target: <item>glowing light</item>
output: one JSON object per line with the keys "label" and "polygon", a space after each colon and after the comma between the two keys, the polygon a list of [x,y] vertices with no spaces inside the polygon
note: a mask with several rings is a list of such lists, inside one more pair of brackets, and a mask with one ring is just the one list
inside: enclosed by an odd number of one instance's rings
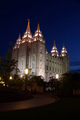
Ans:
{"label": "glowing light", "polygon": [[1,81],[1,76],[0,79]]}
{"label": "glowing light", "polygon": [[25,69],[25,74],[27,75],[29,72],[28,68]]}
{"label": "glowing light", "polygon": [[64,54],[61,55],[64,56]]}
{"label": "glowing light", "polygon": [[35,34],[35,36],[38,36],[38,34]]}
{"label": "glowing light", "polygon": [[64,53],[64,51],[61,52]]}
{"label": "glowing light", "polygon": [[31,43],[30,39],[29,42]]}
{"label": "glowing light", "polygon": [[1,84],[4,84],[4,82],[2,81],[0,81]]}
{"label": "glowing light", "polygon": [[50,51],[53,52],[55,52],[55,50]]}
{"label": "glowing light", "polygon": [[40,30],[35,31],[38,32],[40,32]]}
{"label": "glowing light", "polygon": [[25,41],[22,41],[23,44]]}
{"label": "glowing light", "polygon": [[20,77],[22,78],[23,76],[21,73]]}
{"label": "glowing light", "polygon": [[2,85],[5,86],[5,84]]}
{"label": "glowing light", "polygon": [[36,38],[33,40],[36,41]]}
{"label": "glowing light", "polygon": [[59,74],[56,74],[56,79],[59,79]]}
{"label": "glowing light", "polygon": [[12,80],[12,76],[11,75],[9,79]]}

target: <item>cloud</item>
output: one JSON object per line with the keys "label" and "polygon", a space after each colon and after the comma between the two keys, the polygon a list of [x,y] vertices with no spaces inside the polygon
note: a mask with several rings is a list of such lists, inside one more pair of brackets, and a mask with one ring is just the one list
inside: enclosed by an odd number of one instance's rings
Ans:
{"label": "cloud", "polygon": [[80,61],[75,61],[77,62],[70,62],[70,66],[80,66]]}

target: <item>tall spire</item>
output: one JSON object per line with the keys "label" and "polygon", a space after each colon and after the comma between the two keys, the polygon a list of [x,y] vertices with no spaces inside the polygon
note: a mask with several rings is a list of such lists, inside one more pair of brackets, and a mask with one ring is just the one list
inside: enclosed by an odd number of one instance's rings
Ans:
{"label": "tall spire", "polygon": [[63,46],[61,52],[61,56],[66,56],[67,55],[67,51],[63,42]]}
{"label": "tall spire", "polygon": [[40,31],[39,23],[38,22],[37,31]]}
{"label": "tall spire", "polygon": [[46,42],[43,40],[43,36],[41,31],[40,30],[39,24],[38,22],[37,30],[36,30],[34,35],[33,36],[33,41],[37,41],[35,40],[42,41],[44,43]]}
{"label": "tall spire", "polygon": [[28,23],[26,31],[27,32],[31,33],[30,32],[30,19],[28,19]]}
{"label": "tall spire", "polygon": [[19,33],[19,36],[16,42],[14,47],[12,48],[14,49],[19,48],[19,47],[21,43],[21,37]]}
{"label": "tall spire", "polygon": [[55,41],[54,39],[53,47],[56,47]]}
{"label": "tall spire", "polygon": [[64,42],[63,44],[63,48],[65,48]]}
{"label": "tall spire", "polygon": [[51,51],[52,56],[59,56],[59,55],[58,51],[56,47],[55,41],[54,39],[53,47]]}
{"label": "tall spire", "polygon": [[21,39],[21,36],[19,32],[19,36],[18,39]]}
{"label": "tall spire", "polygon": [[[22,43],[24,43],[26,41],[30,42],[31,44],[32,40],[32,35],[30,29],[30,20],[28,18],[28,23],[26,31],[23,36],[22,39]],[[23,39],[26,38],[25,40]],[[28,39],[27,40],[27,38],[28,38]]]}

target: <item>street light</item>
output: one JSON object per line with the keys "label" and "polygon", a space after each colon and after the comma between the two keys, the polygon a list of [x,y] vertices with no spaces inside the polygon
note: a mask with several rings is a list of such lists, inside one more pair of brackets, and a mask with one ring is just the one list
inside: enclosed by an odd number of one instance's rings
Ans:
{"label": "street light", "polygon": [[56,78],[58,81],[59,77],[59,74],[56,74]]}
{"label": "street light", "polygon": [[29,71],[27,67],[25,70],[25,74],[28,75]]}
{"label": "street light", "polygon": [[10,76],[9,79],[12,80],[12,76]]}
{"label": "street light", "polygon": [[29,69],[27,67],[25,70],[25,92],[27,89],[27,79],[29,71]]}

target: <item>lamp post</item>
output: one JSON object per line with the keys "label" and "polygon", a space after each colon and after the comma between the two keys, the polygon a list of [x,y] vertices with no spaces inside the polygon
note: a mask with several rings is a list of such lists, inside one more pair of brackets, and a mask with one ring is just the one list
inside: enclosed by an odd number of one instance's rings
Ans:
{"label": "lamp post", "polygon": [[56,74],[56,92],[58,96],[58,84],[59,74]]}
{"label": "lamp post", "polygon": [[25,92],[27,89],[27,79],[29,71],[29,69],[27,67],[25,70]]}

